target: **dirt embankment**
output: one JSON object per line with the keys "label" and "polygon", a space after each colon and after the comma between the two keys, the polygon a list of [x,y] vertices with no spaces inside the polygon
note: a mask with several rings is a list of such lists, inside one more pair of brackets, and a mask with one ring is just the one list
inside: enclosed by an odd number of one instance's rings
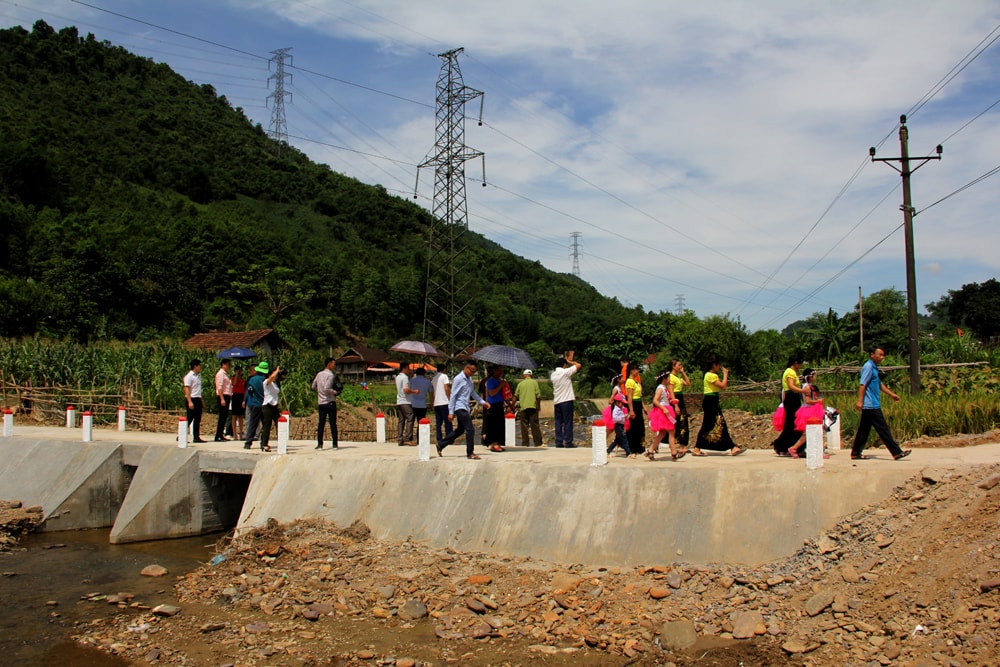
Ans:
{"label": "dirt embankment", "polygon": [[215,560],[175,582],[181,610],[155,613],[134,603],[115,617],[81,627],[77,640],[146,664],[223,665],[587,665],[838,665],[1000,665],[1000,542],[1000,466],[955,469],[925,469],[882,502],[852,514],[787,558],[755,567],[695,565],[668,561],[618,569],[568,565],[374,540],[362,524],[343,529],[313,520],[267,527],[220,546]]}
{"label": "dirt embankment", "polygon": [[0,500],[0,551],[5,551],[18,543],[18,537],[30,531],[42,522],[43,509],[37,506],[25,508],[19,500]]}

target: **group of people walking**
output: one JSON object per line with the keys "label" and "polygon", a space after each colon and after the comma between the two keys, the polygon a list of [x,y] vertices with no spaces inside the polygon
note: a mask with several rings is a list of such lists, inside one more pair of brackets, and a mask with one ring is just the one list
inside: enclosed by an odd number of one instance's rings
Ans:
{"label": "group of people walking", "polygon": [[[747,450],[733,442],[720,402],[720,393],[728,387],[729,372],[715,354],[704,363],[702,424],[692,447],[685,391],[692,384],[682,362],[675,359],[657,376],[648,411],[644,403],[641,371],[635,363],[623,361],[622,372],[613,378],[611,395],[603,414],[607,431],[615,433],[606,453],[621,449],[623,457],[655,459],[665,439],[674,462],[687,455],[706,456],[706,449],[738,456]],[[517,406],[522,445],[544,446],[539,420],[541,391],[531,369],[525,369],[515,389],[503,378],[503,366],[491,366],[478,391],[471,380],[478,366],[471,360],[452,378],[443,372],[428,380],[424,367],[402,366],[396,378],[399,446],[412,446],[414,422],[435,409],[437,455],[464,435],[468,459],[479,459],[474,450],[475,430],[471,413],[474,400],[483,410],[483,443],[497,453],[505,448],[505,415]],[[249,449],[259,437],[261,451],[270,452],[270,433],[279,416],[279,396],[286,371],[280,366],[272,371],[265,360],[250,368],[246,379],[238,366],[230,377],[231,360],[223,359],[214,378],[219,407],[215,441],[242,437],[245,414],[244,448]],[[778,456],[801,458],[806,440],[806,425],[812,420],[836,419],[836,411],[826,409],[813,369],[802,370],[804,359],[793,354],[781,378],[781,402],[772,422],[780,434],[771,445]],[[894,440],[881,409],[881,394],[900,400],[883,382],[877,366],[886,358],[883,348],[875,346],[861,371],[856,408],[862,414],[850,457],[855,461],[870,458],[862,453],[873,428],[897,461],[911,454]],[[574,448],[574,375],[582,368],[572,352],[564,353],[551,374],[556,448]],[[311,383],[318,399],[317,450],[324,447],[325,426],[329,424],[333,448],[338,448],[337,397],[344,387],[334,376],[335,361],[331,356]],[[194,443],[202,443],[200,425],[203,408],[200,359],[193,359],[183,381],[188,421]],[[647,416],[650,434],[645,433]]]}
{"label": "group of people walking", "polygon": [[689,416],[684,399],[685,389],[692,384],[682,362],[676,359],[669,362],[668,369],[658,375],[649,410],[650,438],[646,439],[645,421],[646,416],[640,370],[634,363],[623,362],[623,372],[612,379],[612,396],[603,416],[607,429],[615,431],[615,437],[608,449],[608,455],[620,448],[624,456],[635,459],[640,455],[654,461],[664,440],[668,442],[671,459],[675,461],[690,453],[694,456],[707,456],[704,450],[726,452],[733,456],[744,454],[745,448],[738,446],[731,438],[719,399],[720,392],[728,387],[728,371],[714,355],[707,360],[704,378],[703,420],[693,447],[689,446],[690,437]]}

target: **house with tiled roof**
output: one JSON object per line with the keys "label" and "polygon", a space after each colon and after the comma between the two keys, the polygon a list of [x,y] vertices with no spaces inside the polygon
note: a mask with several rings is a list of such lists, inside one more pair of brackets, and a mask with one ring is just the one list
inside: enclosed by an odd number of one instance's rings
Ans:
{"label": "house with tiled roof", "polygon": [[389,354],[384,351],[368,347],[362,344],[355,344],[342,353],[336,360],[337,372],[342,375],[358,381],[366,381],[368,373],[372,373],[377,377],[383,376],[393,369],[385,364],[389,361]]}
{"label": "house with tiled roof", "polygon": [[209,332],[195,334],[184,342],[185,346],[208,350],[222,350],[232,347],[241,347],[254,349],[260,354],[267,354],[279,349],[284,349],[286,345],[279,335],[271,328],[251,331],[235,332]]}

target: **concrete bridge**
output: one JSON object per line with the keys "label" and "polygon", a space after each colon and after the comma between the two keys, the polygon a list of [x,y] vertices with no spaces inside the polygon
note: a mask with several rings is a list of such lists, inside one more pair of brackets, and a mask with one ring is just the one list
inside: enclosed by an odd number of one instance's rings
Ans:
{"label": "concrete bridge", "polygon": [[917,449],[910,458],[895,463],[884,449],[870,450],[875,460],[851,462],[848,450],[836,451],[821,470],[809,471],[801,460],[779,459],[768,450],[751,450],[742,456],[685,457],[681,462],[613,459],[608,466],[592,467],[589,447],[568,450],[510,447],[503,454],[480,451],[483,461],[466,460],[463,446],[450,446],[443,457],[419,462],[415,448],[386,444],[342,442],[339,450],[314,451],[312,441],[290,441],[287,456],[244,450],[241,443],[208,443],[179,449],[172,434],[94,429],[92,442],[83,443],[80,429],[18,426],[13,437],[0,438],[0,497],[44,507],[44,531],[111,527],[111,542],[119,543],[168,538],[263,525],[270,517],[284,522],[304,517],[324,517],[344,526],[361,519],[378,539],[410,539],[461,550],[532,556],[558,562],[622,565],[670,561],[760,563],[793,553],[806,540],[833,526],[839,518],[887,496],[893,488],[926,467],[949,468],[996,463],[1000,454],[1000,444],[956,449]]}

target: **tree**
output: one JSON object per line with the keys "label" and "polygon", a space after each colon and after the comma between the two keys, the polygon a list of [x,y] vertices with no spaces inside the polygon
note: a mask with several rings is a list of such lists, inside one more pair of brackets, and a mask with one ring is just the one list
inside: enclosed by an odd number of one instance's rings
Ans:
{"label": "tree", "polygon": [[[870,294],[863,302],[864,336],[866,348],[873,344],[882,346],[888,354],[908,356],[908,321],[906,301],[904,293],[894,288],[888,288]],[[843,317],[842,327],[845,335],[858,341],[860,324],[859,307],[855,306],[854,310]]]}
{"label": "tree", "polygon": [[844,322],[833,309],[829,308],[826,314],[816,313],[806,320],[807,326],[799,330],[800,337],[807,345],[807,354],[810,358],[830,360],[839,357],[841,353],[841,342],[843,341],[845,329]]}
{"label": "tree", "polygon": [[928,310],[934,315],[941,317],[956,327],[966,328],[977,334],[985,341],[1000,334],[1000,282],[992,278],[981,284],[977,283],[964,284],[959,290],[948,290],[948,294],[934,303],[927,305]]}

